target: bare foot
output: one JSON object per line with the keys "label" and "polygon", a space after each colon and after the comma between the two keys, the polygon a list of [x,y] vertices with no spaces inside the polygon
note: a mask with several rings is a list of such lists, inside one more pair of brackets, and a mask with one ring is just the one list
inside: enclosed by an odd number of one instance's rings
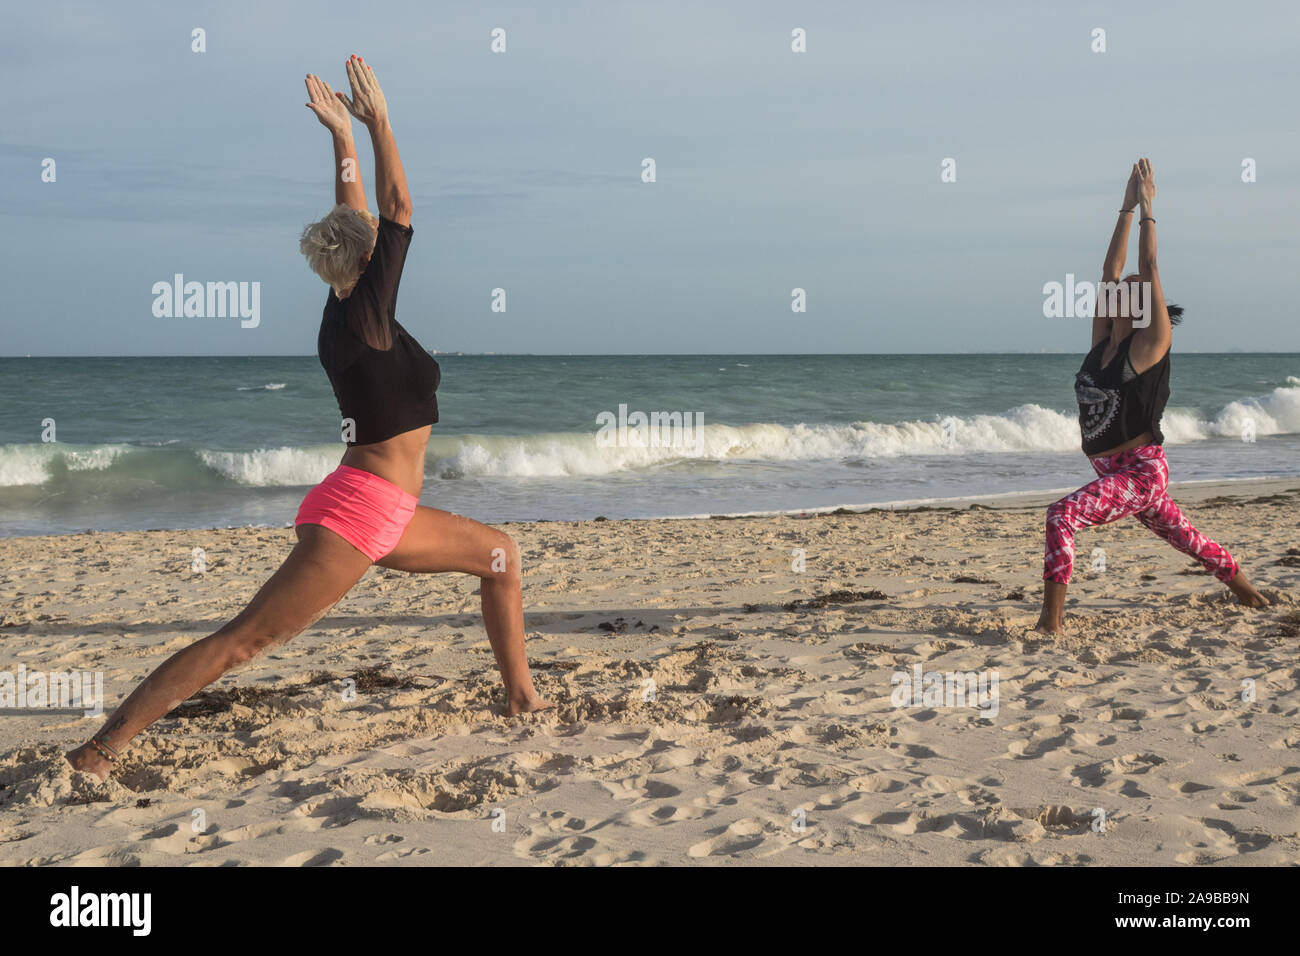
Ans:
{"label": "bare foot", "polygon": [[1238,570],[1234,578],[1226,584],[1242,606],[1253,608],[1262,608],[1268,606],[1270,602],[1254,588],[1242,571]]}
{"label": "bare foot", "polygon": [[95,775],[102,782],[106,781],[111,771],[112,764],[88,743],[65,754],[66,759],[74,769]]}
{"label": "bare foot", "polygon": [[555,708],[556,704],[543,698],[534,691],[517,699],[512,699],[508,702],[507,711],[507,716],[516,716],[523,713],[531,713]]}
{"label": "bare foot", "polygon": [[1067,585],[1052,581],[1045,581],[1043,605],[1039,619],[1033,630],[1046,634],[1056,634],[1063,630],[1063,616]]}

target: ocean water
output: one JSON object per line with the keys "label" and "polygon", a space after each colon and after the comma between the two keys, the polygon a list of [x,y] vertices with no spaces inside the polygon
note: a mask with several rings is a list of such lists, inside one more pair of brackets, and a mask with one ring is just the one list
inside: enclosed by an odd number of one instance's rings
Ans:
{"label": "ocean water", "polygon": [[[953,497],[1072,488],[1093,477],[1080,449],[1071,383],[1081,355],[992,355],[678,356],[441,356],[440,421],[429,446],[422,503],[490,521],[674,516],[892,504]],[[342,453],[337,406],[316,357],[190,357],[182,358],[0,358],[0,534],[286,524],[308,488],[336,466]],[[1174,481],[1300,475],[1300,354],[1183,354],[1175,353],[1165,432]],[[696,429],[660,431],[661,446],[635,427],[637,413],[678,413]],[[600,426],[620,413],[631,422],[623,441]]]}

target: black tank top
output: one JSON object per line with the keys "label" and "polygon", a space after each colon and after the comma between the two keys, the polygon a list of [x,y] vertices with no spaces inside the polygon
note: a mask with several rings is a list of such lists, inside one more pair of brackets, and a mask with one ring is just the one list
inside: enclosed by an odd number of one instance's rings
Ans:
{"label": "black tank top", "polygon": [[1164,437],[1160,427],[1160,421],[1169,396],[1170,355],[1167,351],[1160,361],[1141,374],[1135,372],[1129,354],[1133,338],[1131,334],[1121,342],[1113,359],[1103,368],[1100,361],[1110,339],[1103,339],[1089,352],[1076,376],[1075,387],[1084,454],[1092,456],[1125,443],[1149,430],[1154,444],[1163,444]]}
{"label": "black tank top", "polygon": [[[331,287],[318,336],[318,356],[332,386],[344,420],[343,437],[348,444],[369,445],[439,420],[435,393],[440,381],[440,366],[395,319],[395,304],[403,266],[413,230],[380,216],[376,243],[369,262],[348,297],[340,300]],[[346,428],[351,420],[352,434]]]}

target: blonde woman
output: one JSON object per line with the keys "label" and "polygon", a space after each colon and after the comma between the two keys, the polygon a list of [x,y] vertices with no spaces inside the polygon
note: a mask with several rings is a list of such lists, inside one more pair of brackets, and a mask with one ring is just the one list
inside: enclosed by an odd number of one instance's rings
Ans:
{"label": "blonde woman", "polygon": [[[519,550],[509,535],[464,517],[418,505],[431,426],[439,420],[435,393],[441,377],[438,364],[395,319],[397,290],[411,236],[411,202],[382,91],[371,68],[355,55],[346,64],[352,96],[336,93],[315,74],[306,77],[310,108],[333,137],[336,206],[324,219],[306,228],[299,244],[310,266],[330,287],[318,338],[318,354],[340,405],[347,449],[338,468],[304,498],[296,519],[297,543],[282,566],[232,621],[163,662],[123,703],[89,742],[67,754],[73,766],[105,779],[134,736],[194,693],[268,648],[289,640],[325,615],[373,565],[415,573],[462,572],[480,577],[483,622],[505,685],[505,711],[512,715],[550,707],[534,689],[526,659]],[[374,149],[378,218],[368,212],[352,137],[352,116],[368,128]]]}

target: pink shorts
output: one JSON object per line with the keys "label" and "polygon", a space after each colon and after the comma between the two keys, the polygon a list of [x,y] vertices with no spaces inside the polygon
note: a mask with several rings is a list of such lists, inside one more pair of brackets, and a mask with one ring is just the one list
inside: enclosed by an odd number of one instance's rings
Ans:
{"label": "pink shorts", "polygon": [[419,499],[375,474],[341,464],[337,469],[311,490],[301,503],[294,526],[306,523],[320,525],[334,531],[375,562],[394,549],[415,512]]}

